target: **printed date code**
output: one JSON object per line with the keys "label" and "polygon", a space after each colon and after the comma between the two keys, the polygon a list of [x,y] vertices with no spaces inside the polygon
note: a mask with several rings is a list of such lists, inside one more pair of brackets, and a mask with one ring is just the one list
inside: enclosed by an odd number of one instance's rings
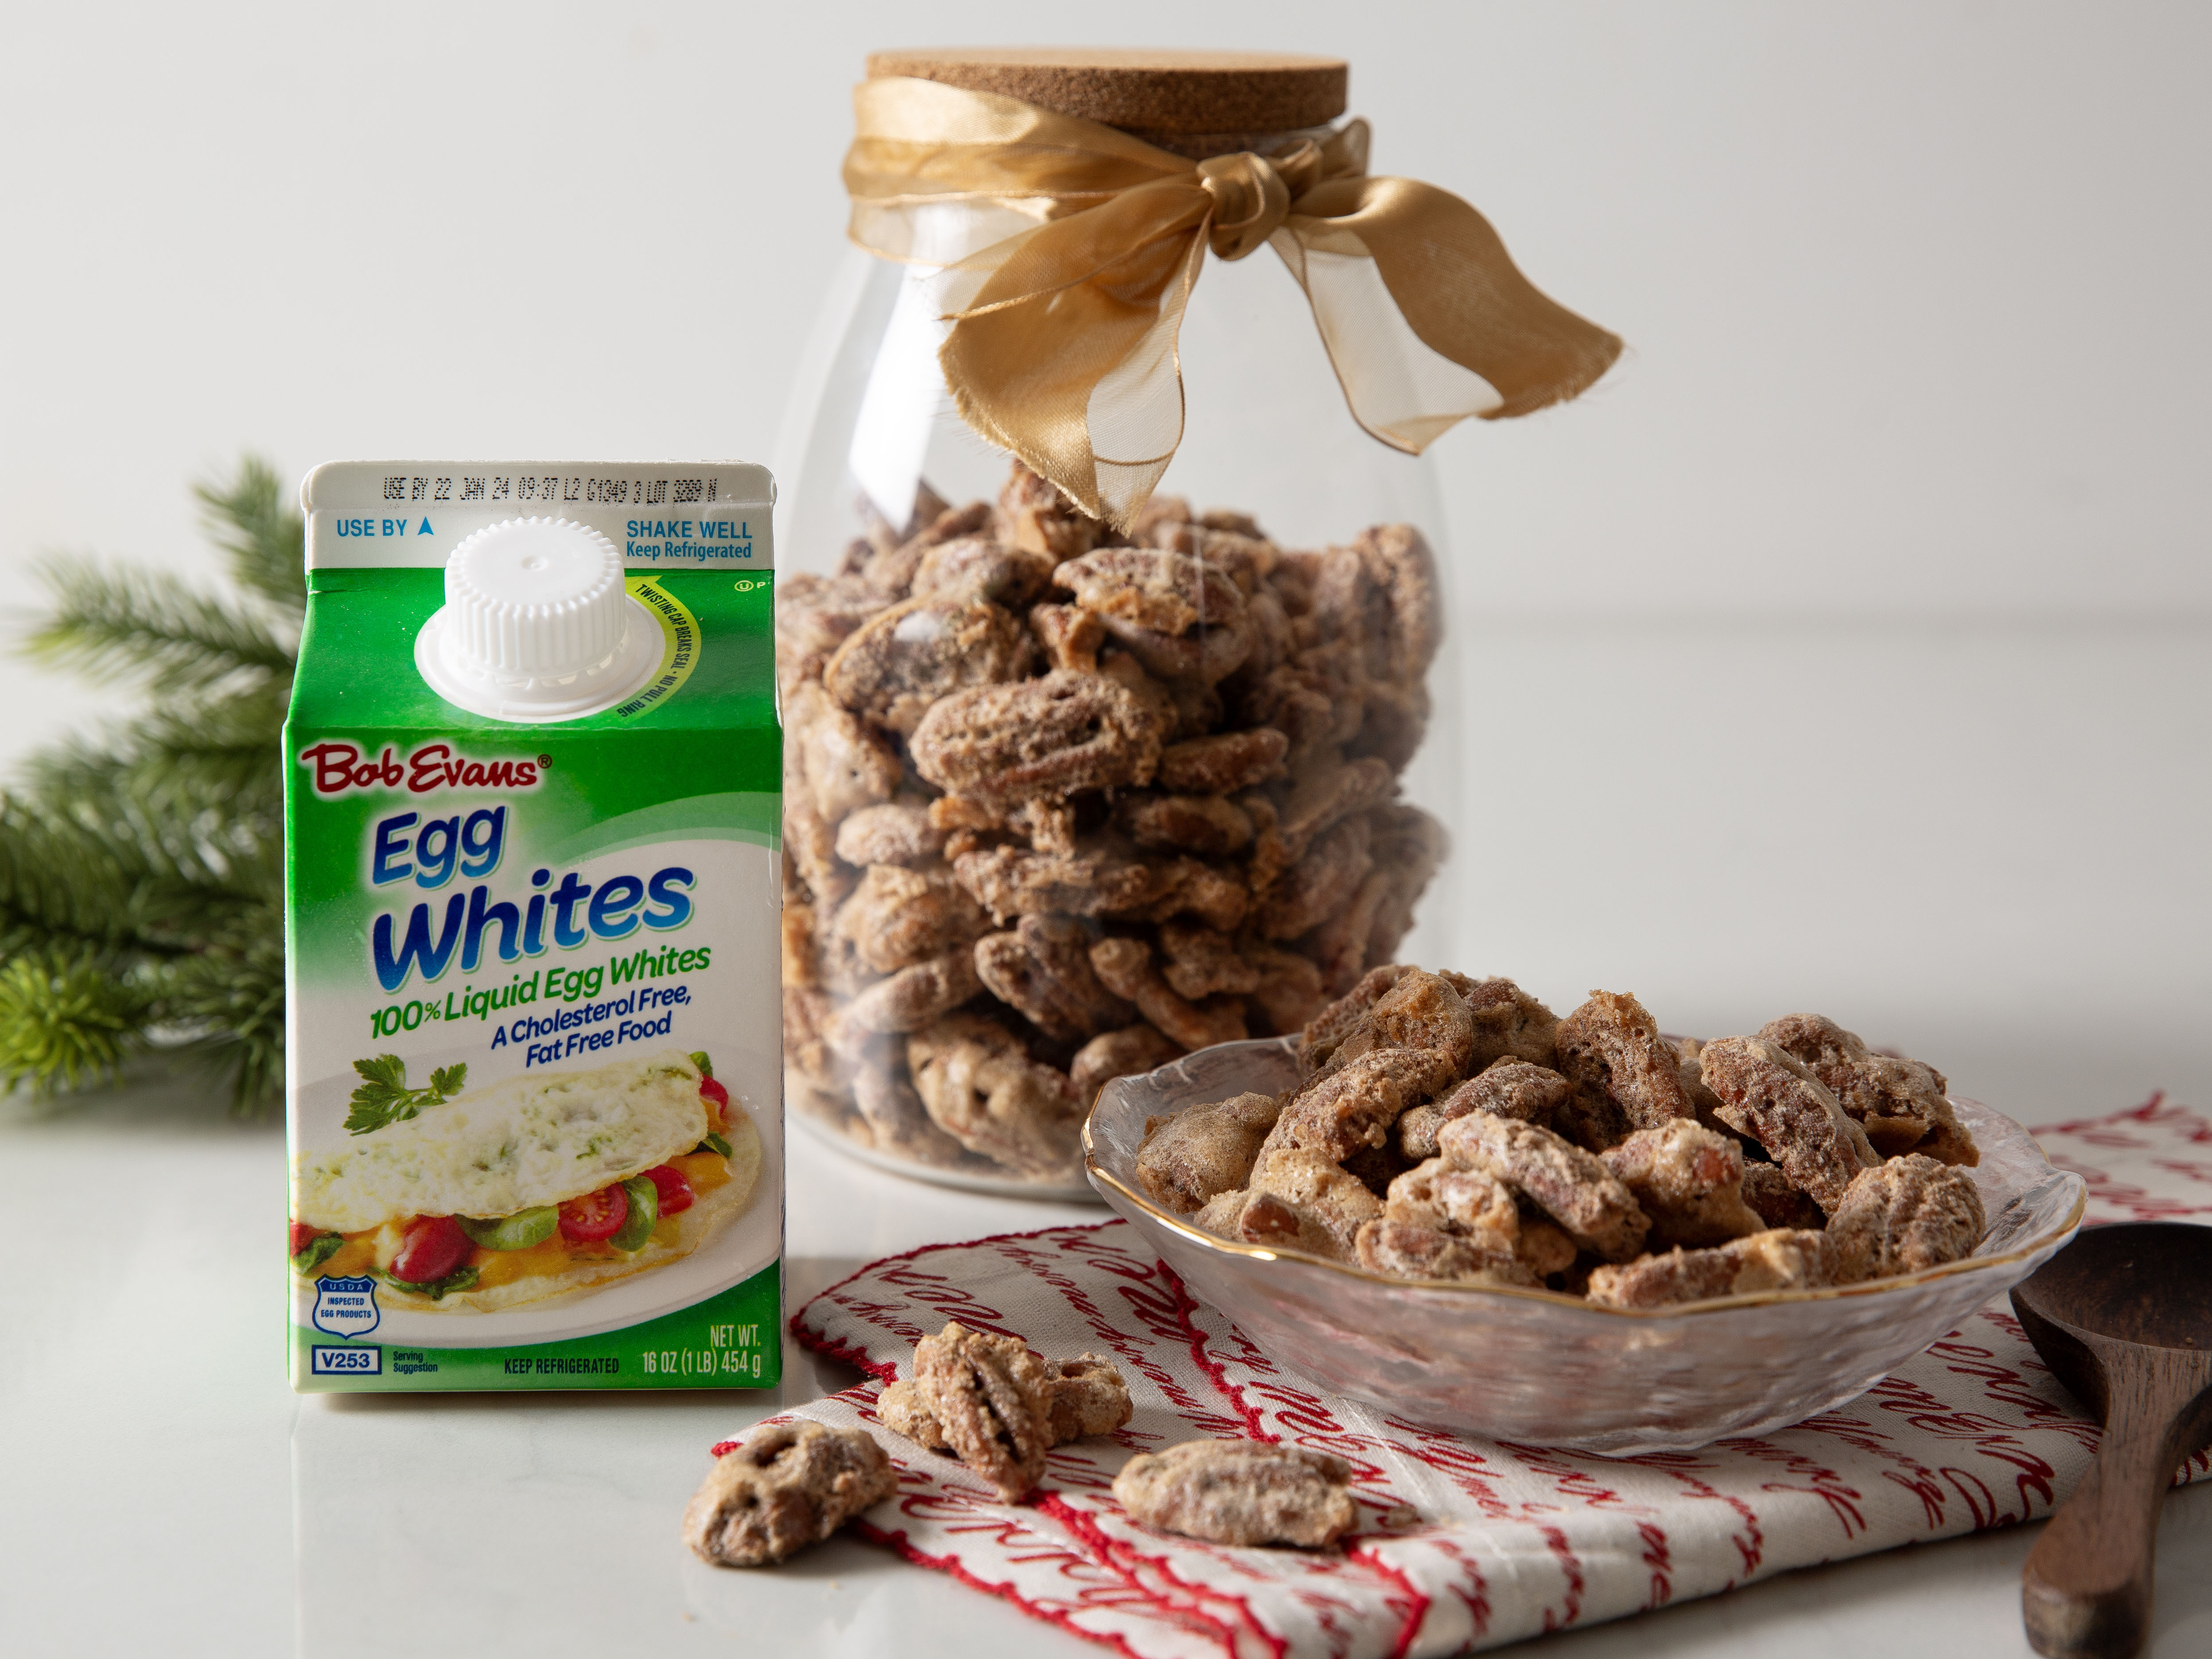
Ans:
{"label": "printed date code", "polygon": [[367,1375],[381,1373],[381,1348],[374,1346],[315,1346],[311,1348],[311,1375]]}

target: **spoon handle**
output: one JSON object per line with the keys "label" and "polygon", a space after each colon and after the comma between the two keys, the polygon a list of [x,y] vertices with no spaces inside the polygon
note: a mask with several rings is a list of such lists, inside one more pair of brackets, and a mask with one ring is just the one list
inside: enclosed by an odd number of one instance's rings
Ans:
{"label": "spoon handle", "polygon": [[2181,1417],[2203,1384],[2191,1365],[2162,1365],[2156,1355],[2109,1367],[2106,1421],[2099,1454],[2086,1475],[2047,1524],[2023,1568],[2022,1607],[2027,1633],[2037,1651],[2053,1659],[2131,1659],[2144,1645],[2149,1632],[2154,1538],[2162,1501],[2180,1460]]}

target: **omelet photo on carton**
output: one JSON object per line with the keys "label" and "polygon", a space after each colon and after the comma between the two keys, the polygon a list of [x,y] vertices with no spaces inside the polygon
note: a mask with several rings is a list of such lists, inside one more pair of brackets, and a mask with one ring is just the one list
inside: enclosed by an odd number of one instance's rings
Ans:
{"label": "omelet photo on carton", "polygon": [[310,603],[286,738],[291,1377],[301,1390],[770,1386],[779,1379],[782,1144],[778,966],[781,742],[773,684],[771,483],[761,468],[731,464],[595,465],[389,462],[325,465],[305,483]]}
{"label": "omelet photo on carton", "polygon": [[[294,1173],[293,1257],[304,1275],[315,1277],[380,1275],[395,1304],[453,1312],[487,1312],[607,1283],[691,1255],[744,1211],[761,1171],[761,1138],[750,1116],[713,1079],[708,1056],[665,1051],[589,1070],[516,1077],[423,1105],[416,1115],[389,1121],[372,1109],[353,1143],[301,1156]],[[358,1065],[367,1079],[355,1098],[394,1086],[375,1075],[385,1058]]]}

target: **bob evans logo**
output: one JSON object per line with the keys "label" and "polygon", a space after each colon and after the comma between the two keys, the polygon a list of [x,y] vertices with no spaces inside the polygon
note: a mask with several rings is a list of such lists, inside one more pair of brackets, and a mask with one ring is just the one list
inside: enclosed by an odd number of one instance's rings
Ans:
{"label": "bob evans logo", "polygon": [[336,795],[356,790],[404,788],[410,793],[420,794],[451,788],[528,789],[536,787],[550,757],[483,760],[463,756],[441,741],[414,749],[403,762],[389,744],[376,757],[368,757],[354,744],[325,741],[303,750],[298,759],[313,770],[313,787],[319,795]]}

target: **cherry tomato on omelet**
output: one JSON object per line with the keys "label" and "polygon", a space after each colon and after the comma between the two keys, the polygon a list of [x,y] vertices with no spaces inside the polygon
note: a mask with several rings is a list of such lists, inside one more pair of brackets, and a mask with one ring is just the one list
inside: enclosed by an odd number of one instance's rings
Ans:
{"label": "cherry tomato on omelet", "polygon": [[559,1229],[563,1237],[578,1243],[599,1243],[610,1238],[621,1229],[629,1214],[629,1197],[618,1182],[581,1197],[563,1201],[559,1206]]}
{"label": "cherry tomato on omelet", "polygon": [[718,1128],[727,1123],[729,1096],[726,1087],[711,1077],[702,1079],[699,1093],[708,1103],[715,1125]]}
{"label": "cherry tomato on omelet", "polygon": [[463,1263],[473,1246],[453,1217],[420,1217],[408,1226],[391,1270],[394,1277],[411,1284],[432,1284],[455,1272]]}
{"label": "cherry tomato on omelet", "polygon": [[680,1171],[667,1164],[647,1170],[643,1174],[653,1182],[658,1194],[659,1215],[664,1217],[678,1213],[690,1207],[696,1198],[687,1177]]}

